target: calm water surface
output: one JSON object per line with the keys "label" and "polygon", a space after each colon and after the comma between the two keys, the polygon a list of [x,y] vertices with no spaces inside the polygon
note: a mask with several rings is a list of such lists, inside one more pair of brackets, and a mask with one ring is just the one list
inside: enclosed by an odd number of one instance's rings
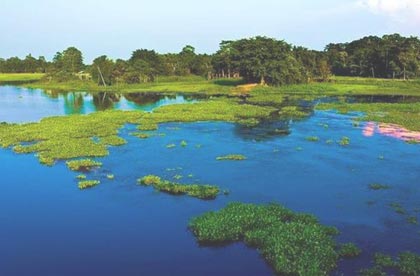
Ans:
{"label": "calm water surface", "polygon": [[[393,254],[405,250],[420,253],[420,226],[408,224],[405,217],[395,213],[388,205],[396,202],[401,204],[410,215],[419,217],[420,199],[420,146],[408,144],[401,140],[378,133],[366,134],[367,122],[356,127],[351,123],[358,114],[340,115],[333,112],[316,112],[309,118],[300,122],[286,121],[269,122],[253,130],[228,123],[162,124],[158,132],[167,134],[143,140],[129,135],[136,127],[128,125],[120,133],[129,142],[126,146],[111,148],[110,156],[100,159],[104,164],[102,168],[89,174],[89,178],[99,179],[103,182],[94,189],[78,191],[75,173],[69,171],[63,161],[51,168],[40,165],[34,155],[17,155],[9,150],[0,150],[0,173],[2,177],[0,199],[0,275],[233,275],[273,275],[272,271],[255,250],[238,243],[223,247],[199,247],[187,227],[189,219],[207,211],[221,209],[230,201],[258,203],[278,202],[296,211],[311,213],[319,217],[322,223],[338,227],[341,233],[337,241],[357,243],[364,251],[360,258],[341,262],[339,268],[333,275],[353,275],[362,267],[370,266],[372,254],[378,251]],[[182,182],[215,184],[232,192],[227,196],[220,195],[215,201],[203,201],[188,197],[177,197],[156,192],[152,189],[136,185],[136,179],[148,174],[157,174],[171,180],[177,174],[183,176]],[[245,154],[249,159],[242,162],[217,162],[216,156],[232,153]],[[373,182],[391,185],[392,189],[384,191],[370,191],[367,186]],[[344,136],[350,137],[350,147],[340,147],[337,142]],[[275,135],[272,128],[287,128],[290,135]],[[172,143],[179,145],[185,139],[189,146],[167,149],[166,145]],[[320,142],[305,141],[308,136],[320,136]],[[115,180],[106,180],[107,173],[115,174]]]}
{"label": "calm water surface", "polygon": [[125,95],[121,95],[114,93],[100,93],[72,92],[61,93],[52,91],[46,91],[39,89],[31,89],[12,86],[0,86],[0,122],[17,122],[15,123],[37,121],[44,117],[61,115],[80,114],[85,114],[110,109],[151,111],[158,107],[173,104],[179,104],[197,101],[197,97],[178,95],[170,95],[152,94],[136,93]]}

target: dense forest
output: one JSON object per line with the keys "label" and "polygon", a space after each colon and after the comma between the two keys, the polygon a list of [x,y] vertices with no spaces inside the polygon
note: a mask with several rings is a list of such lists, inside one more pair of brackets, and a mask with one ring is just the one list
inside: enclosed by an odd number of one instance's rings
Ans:
{"label": "dense forest", "polygon": [[98,57],[89,65],[84,64],[82,52],[75,47],[71,47],[61,52],[56,53],[52,61],[47,61],[45,57],[36,58],[29,54],[23,59],[16,57],[5,59],[0,59],[0,73],[46,73],[46,80],[65,81],[76,79],[91,79],[101,85],[112,85],[120,83],[133,83],[154,82],[158,76],[181,76],[194,75],[203,76],[209,79],[242,77],[246,82],[276,85],[302,83],[313,81],[328,81],[331,75],[391,78],[399,78],[406,79],[420,77],[420,40],[416,37],[405,37],[395,34],[381,37],[370,36],[348,43],[328,44],[324,51],[317,51],[291,45],[283,41],[265,37],[259,37],[229,41],[222,41],[219,50],[212,55],[202,54],[197,54],[194,47],[187,45],[178,53],[160,54],[152,50],[143,49],[135,50],[128,60],[118,59],[114,60],[104,55]]}

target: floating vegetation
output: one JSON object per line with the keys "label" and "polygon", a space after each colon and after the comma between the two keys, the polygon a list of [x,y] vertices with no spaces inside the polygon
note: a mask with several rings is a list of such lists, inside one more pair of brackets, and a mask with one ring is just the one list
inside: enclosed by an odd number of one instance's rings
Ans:
{"label": "floating vegetation", "polygon": [[180,145],[183,147],[185,147],[189,144],[184,140],[182,141],[181,141]]}
{"label": "floating vegetation", "polygon": [[221,161],[242,161],[247,159],[246,156],[238,154],[229,154],[231,155],[221,156],[217,157],[216,160]]}
{"label": "floating vegetation", "polygon": [[305,140],[312,142],[318,142],[320,140],[319,137],[315,136],[310,136],[305,138],[307,139]]}
{"label": "floating vegetation", "polygon": [[87,178],[87,176],[83,174],[80,174],[76,176],[77,179],[82,180],[83,180]]}
{"label": "floating vegetation", "polygon": [[217,212],[209,212],[199,217],[194,218],[189,222],[189,227],[201,245],[216,245],[242,241],[249,246],[256,248],[277,273],[289,275],[326,275],[336,267],[339,256],[335,250],[336,246],[333,237],[337,233],[337,229],[321,225],[314,216],[305,214],[298,214],[280,205],[275,204],[265,205],[260,205],[237,203],[230,203],[223,209]]}
{"label": "floating vegetation", "polygon": [[190,184],[192,185],[181,184],[163,180],[158,176],[153,175],[149,175],[137,180],[140,185],[153,186],[156,190],[170,194],[175,195],[187,195],[201,199],[209,200],[211,199],[215,199],[219,193],[219,189],[217,186]]}
{"label": "floating vegetation", "polygon": [[404,252],[399,254],[397,259],[393,261],[392,257],[381,253],[377,253],[374,257],[375,261],[375,265],[373,268],[361,270],[360,274],[368,276],[373,275],[371,276],[382,275],[388,275],[384,271],[384,269],[394,269],[398,271],[398,275],[412,276],[416,276],[420,275],[420,256],[416,254],[409,252]]}
{"label": "floating vegetation", "polygon": [[376,266],[374,267],[360,270],[359,275],[362,276],[387,276],[387,272],[386,274],[380,267],[376,267]]}
{"label": "floating vegetation", "polygon": [[193,178],[195,176],[193,174],[189,174],[188,176],[189,178]]}
{"label": "floating vegetation", "polygon": [[179,180],[183,178],[183,176],[178,174],[173,177],[174,179]]}
{"label": "floating vegetation", "polygon": [[330,145],[334,143],[334,140],[330,139],[329,138],[326,142],[326,144]]}
{"label": "floating vegetation", "polygon": [[115,179],[115,176],[112,174],[107,174],[107,177],[106,175],[107,179],[111,180]]}
{"label": "floating vegetation", "polygon": [[394,267],[396,264],[392,258],[391,256],[381,253],[375,253],[374,258],[375,265],[386,268]]}
{"label": "floating vegetation", "polygon": [[141,139],[145,139],[150,138],[151,135],[147,133],[139,132],[135,132],[130,134]]}
{"label": "floating vegetation", "polygon": [[341,244],[338,254],[339,253],[340,256],[346,258],[353,258],[359,256],[361,253],[362,252],[360,248],[358,248],[355,244],[351,243]]}
{"label": "floating vegetation", "polygon": [[16,153],[36,153],[41,163],[48,165],[53,165],[56,160],[65,160],[83,157],[101,157],[109,155],[108,146],[126,144],[125,140],[117,136],[119,128],[123,127],[127,123],[138,123],[140,118],[143,116],[143,112],[137,111],[107,111],[103,112],[98,112],[87,115],[81,115],[61,116],[45,118],[38,123],[16,124],[4,124],[0,125],[0,146],[6,148],[11,146]]}
{"label": "floating vegetation", "polygon": [[80,190],[91,188],[100,184],[100,181],[96,180],[82,180],[84,181],[79,181],[78,185],[79,189],[82,189]]}
{"label": "floating vegetation", "polygon": [[339,142],[340,145],[343,146],[348,146],[350,143],[350,138],[345,136],[344,137],[343,136]]}
{"label": "floating vegetation", "polygon": [[176,145],[174,144],[169,144],[165,146],[167,147],[165,148],[171,149],[176,147]]}
{"label": "floating vegetation", "polygon": [[395,203],[390,203],[389,206],[397,213],[402,215],[406,214],[406,210],[400,205],[402,204],[397,203],[393,202]]}
{"label": "floating vegetation", "polygon": [[419,222],[417,217],[413,216],[409,216],[407,219],[407,222],[414,225],[419,225]]}
{"label": "floating vegetation", "polygon": [[391,188],[391,186],[387,185],[385,185],[377,183],[373,183],[369,185],[369,189],[372,190],[378,191],[379,190],[387,190]]}
{"label": "floating vegetation", "polygon": [[82,160],[77,160],[67,161],[66,163],[69,169],[73,171],[89,171],[93,169],[94,168],[101,167],[102,165],[102,163],[89,159],[80,159]]}

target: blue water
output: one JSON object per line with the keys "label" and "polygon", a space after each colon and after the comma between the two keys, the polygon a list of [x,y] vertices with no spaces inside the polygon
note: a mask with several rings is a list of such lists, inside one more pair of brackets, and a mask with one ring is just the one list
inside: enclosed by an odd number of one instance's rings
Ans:
{"label": "blue water", "polygon": [[158,107],[167,105],[194,102],[195,98],[178,95],[171,96],[167,95],[134,93],[125,96],[113,93],[96,93],[92,94],[84,92],[69,92],[61,93],[53,91],[46,91],[39,89],[31,89],[12,86],[0,86],[0,122],[12,122],[17,123],[38,121],[44,117],[75,114],[85,114],[108,109],[151,111]]}
{"label": "blue water", "polygon": [[[120,133],[129,142],[126,146],[110,148],[110,156],[100,159],[104,164],[102,168],[89,174],[88,178],[99,179],[103,182],[93,189],[81,191],[77,189],[76,174],[68,170],[62,161],[52,168],[40,165],[34,155],[17,155],[8,150],[0,150],[1,191],[0,196],[0,275],[55,275],[270,275],[274,273],[255,250],[238,243],[223,247],[200,247],[187,228],[189,219],[205,212],[222,208],[230,201],[259,203],[276,202],[295,210],[314,214],[325,224],[336,226],[341,232],[338,242],[355,242],[364,251],[360,258],[340,262],[339,268],[334,274],[354,275],[359,269],[370,266],[372,254],[379,251],[394,255],[405,250],[420,253],[420,226],[407,224],[405,216],[396,214],[387,204],[398,201],[411,215],[419,216],[415,209],[420,207],[420,168],[420,145],[410,145],[394,138],[377,135],[366,137],[362,134],[364,124],[354,128],[352,122],[355,115],[340,115],[333,112],[315,112],[310,118],[297,122],[278,122],[290,128],[290,136],[271,136],[261,139],[264,135],[230,123],[197,123],[163,124],[157,132],[167,136],[156,136],[143,140],[129,135],[136,127],[128,125]],[[214,184],[231,191],[228,196],[220,195],[215,201],[202,201],[194,198],[173,196],[156,192],[151,188],[136,186],[136,179],[148,174],[155,174],[171,179],[178,174],[183,176],[181,182]],[[221,162],[215,160],[217,156],[234,153],[245,154],[249,159],[242,162]],[[391,185],[392,189],[384,191],[370,191],[367,186],[373,182]],[[344,135],[350,138],[350,146],[342,147],[337,143],[327,144],[325,140],[339,141]],[[318,136],[321,140],[317,142],[305,141],[307,136]],[[115,174],[115,180],[105,179],[108,173]],[[189,145],[184,148],[178,144],[185,139]],[[173,150],[165,147],[172,143],[177,145]],[[321,124],[329,124],[327,130]]]}

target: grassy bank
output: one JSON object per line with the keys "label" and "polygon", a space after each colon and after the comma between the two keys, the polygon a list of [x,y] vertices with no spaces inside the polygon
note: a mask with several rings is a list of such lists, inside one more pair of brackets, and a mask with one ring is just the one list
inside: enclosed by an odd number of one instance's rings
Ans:
{"label": "grassy bank", "polygon": [[189,76],[187,77],[159,77],[155,82],[135,84],[118,84],[106,87],[97,85],[97,84],[91,81],[79,81],[77,80],[65,82],[47,81],[40,81],[33,83],[23,85],[30,88],[34,88],[63,91],[76,91],[99,92],[133,93],[140,92],[178,93],[194,93],[217,94],[229,94],[235,87],[237,85],[242,83],[242,79],[232,79],[210,80],[196,76]]}
{"label": "grassy bank", "polygon": [[3,84],[12,84],[16,83],[16,84],[28,82],[33,82],[40,81],[44,75],[45,74],[31,73],[0,73],[0,85]]}
{"label": "grassy bank", "polygon": [[258,87],[253,90],[254,92],[267,93],[296,94],[296,95],[303,94],[307,95],[308,94],[321,96],[328,95],[336,96],[345,95],[405,95],[420,96],[420,80],[412,80],[406,81],[400,80],[380,79],[364,78],[342,77],[335,77],[330,81],[332,82],[303,84],[274,87]]}
{"label": "grassy bank", "polygon": [[318,96],[329,95],[420,95],[420,80],[412,80],[406,81],[400,80],[347,77],[333,77],[330,82],[321,83],[315,82],[307,84],[302,84],[273,87],[253,85],[244,87],[242,79],[228,79],[208,80],[202,77],[196,76],[190,76],[180,77],[176,76],[168,77],[158,77],[156,82],[135,84],[118,84],[106,87],[99,86],[93,81],[75,81],[62,82],[41,80],[43,74],[0,74],[0,83],[24,83],[23,86],[31,88],[37,88],[49,90],[67,91],[108,92],[126,93],[145,92],[174,93],[197,93],[214,95],[217,94],[237,94],[250,93],[256,95],[261,94],[265,94],[265,101],[272,101],[273,95],[284,94],[305,95],[309,94]]}

